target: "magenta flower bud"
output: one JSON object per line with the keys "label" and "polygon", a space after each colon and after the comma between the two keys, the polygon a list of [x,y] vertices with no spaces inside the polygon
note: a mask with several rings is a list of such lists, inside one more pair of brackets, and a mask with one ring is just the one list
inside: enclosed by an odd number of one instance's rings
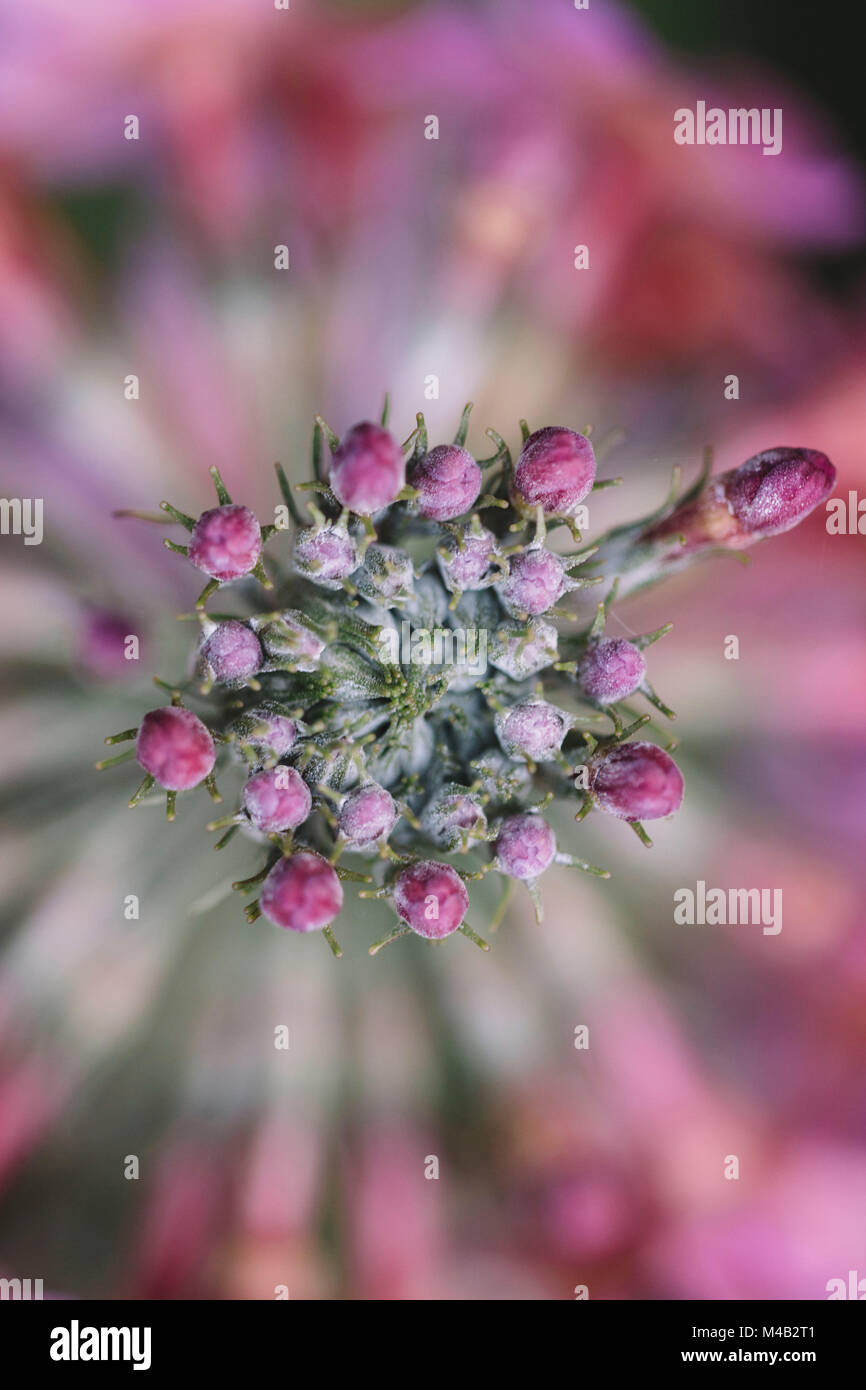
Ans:
{"label": "magenta flower bud", "polygon": [[593,448],[587,438],[565,427],[548,426],[534,432],[526,441],[516,464],[512,488],[512,499],[518,510],[534,512],[540,504],[546,517],[570,516],[591,490],[595,478],[596,466]]}
{"label": "magenta flower bud", "polygon": [[589,644],[578,665],[577,680],[580,687],[589,698],[600,704],[614,703],[633,694],[643,683],[646,673],[646,664],[641,650],[632,643],[622,638],[602,638]]}
{"label": "magenta flower bud", "polygon": [[450,850],[458,848],[464,841],[465,836],[471,832],[482,835],[487,825],[481,802],[464,788],[450,785],[441,789],[424,808],[422,823],[427,834],[443,848]]}
{"label": "magenta flower bud", "polygon": [[731,511],[745,531],[751,535],[765,537],[780,534],[794,527],[831,493],[835,484],[836,470],[824,454],[814,450],[782,447],[765,451],[753,457],[727,477],[725,495]]}
{"label": "magenta flower bud", "polygon": [[556,853],[556,843],[553,830],[538,814],[523,813],[508,817],[502,824],[495,844],[496,866],[499,871],[513,878],[521,880],[532,880],[543,874],[552,862]]}
{"label": "magenta flower bud", "polygon": [[136,741],[136,757],[140,765],[164,788],[170,791],[186,790],[198,785],[212,772],[216,758],[214,742],[209,730],[193,712],[176,706],[167,706],[150,712],[145,715],[139,728]]}
{"label": "magenta flower bud", "polygon": [[654,542],[670,537],[675,543],[672,559],[710,547],[742,549],[764,538],[784,533],[798,524],[833,491],[837,472],[827,456],[815,450],[781,447],[762,452],[746,461],[741,467],[711,478],[697,497],[676,509],[644,534],[643,540]]}
{"label": "magenta flower bud", "polygon": [[256,635],[241,621],[229,620],[219,624],[201,646],[201,654],[214,680],[230,686],[239,686],[244,684],[261,669],[263,658],[262,648]]}
{"label": "magenta flower bud", "polygon": [[350,793],[340,808],[338,826],[342,835],[355,846],[366,847],[380,839],[387,839],[398,817],[397,807],[390,793],[375,782],[367,782]]}
{"label": "magenta flower bud", "polygon": [[515,680],[523,680],[552,664],[556,659],[558,652],[558,636],[556,628],[549,622],[540,620],[525,626],[517,622],[503,623],[492,636],[489,651],[490,663]]}
{"label": "magenta flower bud", "polygon": [[320,930],[329,925],[340,913],[343,902],[343,888],[335,870],[323,857],[311,851],[301,851],[289,857],[283,857],[272,868],[264,882],[259,902],[263,915],[277,927],[304,933]]}
{"label": "magenta flower bud", "polygon": [[331,488],[341,505],[360,515],[369,515],[393,503],[405,484],[405,464],[400,446],[391,434],[379,425],[369,422],[363,422],[353,427],[344,435],[333,456],[329,480]]}
{"label": "magenta flower bud", "polygon": [[511,757],[522,757],[534,762],[543,762],[555,757],[572,723],[570,716],[563,711],[541,699],[526,701],[498,714],[495,721],[496,732],[504,751]]}
{"label": "magenta flower bud", "polygon": [[486,587],[499,572],[496,563],[499,553],[496,536],[484,527],[478,533],[466,527],[463,534],[462,549],[454,536],[447,535],[437,555],[440,570],[445,586],[451,591],[470,591]]}
{"label": "magenta flower bud", "polygon": [[253,775],[244,786],[242,796],[244,808],[251,822],[257,829],[266,834],[283,832],[295,829],[307,819],[312,808],[312,798],[308,785],[294,768],[281,764],[276,767]]}
{"label": "magenta flower bud", "polygon": [[480,492],[482,479],[481,469],[467,449],[453,444],[435,446],[412,467],[408,482],[421,494],[414,503],[419,515],[441,522],[461,516],[473,506]]}
{"label": "magenta flower bud", "polygon": [[323,588],[335,590],[341,588],[344,581],[358,565],[357,546],[345,527],[333,522],[324,526],[307,528],[298,532],[294,543],[293,560],[296,571]]}
{"label": "magenta flower bud", "polygon": [[221,582],[236,579],[251,572],[259,561],[262,548],[261,529],[253,512],[244,505],[226,504],[202,513],[192,530],[188,550],[189,559],[200,570]]}
{"label": "magenta flower bud", "polygon": [[293,720],[286,716],[274,713],[264,709],[252,709],[246,716],[264,727],[250,734],[244,741],[252,746],[278,758],[285,756],[294,747],[298,737],[297,726]]}
{"label": "magenta flower bud", "polygon": [[463,881],[451,866],[435,861],[419,861],[400,871],[393,884],[393,900],[398,915],[417,934],[427,939],[438,940],[448,936],[458,929],[462,923],[469,904],[468,894]]}
{"label": "magenta flower bud", "polygon": [[535,617],[545,612],[558,601],[567,588],[567,580],[560,558],[553,553],[542,548],[533,548],[514,555],[510,560],[506,579],[496,586],[501,601],[508,612],[515,616],[526,614]]}
{"label": "magenta flower bud", "polygon": [[589,784],[601,810],[627,821],[638,821],[662,818],[678,810],[683,798],[683,778],[673,759],[661,747],[645,742],[630,742],[614,748],[590,763]]}

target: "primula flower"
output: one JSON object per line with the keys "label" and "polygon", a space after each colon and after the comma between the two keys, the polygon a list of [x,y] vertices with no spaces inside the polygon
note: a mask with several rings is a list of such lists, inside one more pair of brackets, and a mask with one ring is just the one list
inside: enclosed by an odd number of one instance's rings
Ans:
{"label": "primula flower", "polygon": [[[653,581],[709,546],[735,548],[790,528],[826,497],[835,476],[829,460],[812,450],[773,449],[716,479],[700,478],[683,499],[673,495],[658,515],[624,526],[569,554],[553,546],[558,527],[578,538],[576,509],[592,488],[603,487],[587,437],[560,425],[534,431],[522,420],[523,445],[516,466],[507,443],[491,429],[496,453],[480,463],[465,449],[470,407],[465,408],[454,442],[429,448],[423,415],[404,446],[388,431],[388,401],[380,422],[355,425],[341,439],[317,416],[309,518],[277,466],[283,501],[296,526],[291,569],[263,566],[261,546],[275,531],[230,499],[214,469],[220,506],[193,520],[164,502],[166,514],[191,531],[189,548],[168,544],[212,577],[196,608],[204,631],[194,679],[170,687],[172,703],[110,741],[136,737],[135,755],[147,774],[133,804],[159,782],[174,814],[176,793],[204,783],[216,800],[215,761],[244,764],[246,777],[237,810],[212,823],[223,846],[239,829],[269,846],[262,869],[233,886],[244,894],[263,886],[245,911],[299,933],[322,931],[335,955],[342,954],[332,931],[347,880],[370,884],[361,895],[388,900],[398,923],[371,951],[410,932],[434,942],[459,932],[488,949],[466,920],[470,884],[490,873],[525,884],[542,919],[538,880],[555,861],[606,878],[606,872],[558,845],[540,809],[555,799],[573,799],[578,823],[594,808],[625,821],[649,844],[642,821],[667,817],[680,808],[684,781],[668,749],[631,737],[651,721],[622,703],[638,693],[669,719],[674,716],[649,684],[644,650],[669,631],[669,625],[627,640],[604,632],[619,586]],[[214,588],[241,579],[253,611],[244,618],[202,611]],[[608,587],[590,622],[559,601],[598,583]],[[250,586],[257,582],[276,591],[262,611]],[[342,862],[351,853],[367,858],[368,873]],[[202,718],[184,706],[184,700],[209,702]],[[472,631],[478,664],[473,666],[465,638]],[[434,849],[452,856],[452,863],[429,857]]]}

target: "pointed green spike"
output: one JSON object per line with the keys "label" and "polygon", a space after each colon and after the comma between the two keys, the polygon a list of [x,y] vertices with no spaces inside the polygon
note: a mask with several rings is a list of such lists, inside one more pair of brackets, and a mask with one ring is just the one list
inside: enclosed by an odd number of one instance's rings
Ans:
{"label": "pointed green spike", "polygon": [[481,949],[485,951],[490,951],[490,944],[474,931],[465,921],[457,930]]}
{"label": "pointed green spike", "polygon": [[188,531],[192,531],[195,525],[195,519],[175,508],[164,500],[159,503],[161,509],[166,513],[174,520],[185,527]]}
{"label": "pointed green spike", "polygon": [[231,504],[231,498],[221,478],[219,471],[216,466],[212,466],[209,471],[215,488],[220,505],[227,505]]}
{"label": "pointed green spike", "polygon": [[641,692],[664,716],[670,720],[676,720],[676,713],[661,700],[653,688],[648,682],[644,682],[640,688]]}
{"label": "pointed green spike", "polygon": [[155,779],[152,775],[147,774],[130,800],[128,804],[130,808],[134,808],[139,802],[152,788],[155,784]]}
{"label": "pointed green spike", "polygon": [[519,426],[521,431],[522,439],[524,443],[529,439],[531,431],[530,430],[526,419],[520,419]]}
{"label": "pointed green spike", "polygon": [[610,872],[597,866],[593,865],[574,856],[569,854],[556,854],[556,862],[571,867],[576,868],[582,871],[604,879],[609,879],[611,876]]}
{"label": "pointed green spike", "polygon": [[386,391],[384,397],[383,405],[380,420],[382,428],[387,428],[389,422],[391,406],[391,400],[390,393]]}
{"label": "pointed green spike", "polygon": [[168,539],[164,539],[163,543],[165,547],[175,553],[176,553],[188,558],[188,547],[180,545]]}
{"label": "pointed green spike", "polygon": [[644,845],[647,849],[652,847],[653,843],[643,826],[639,821],[629,821],[627,823]]}
{"label": "pointed green spike", "polygon": [[321,434],[327,442],[333,454],[339,446],[339,438],[325,421],[320,414],[315,417],[316,424]]}
{"label": "pointed green spike", "polygon": [[631,643],[641,649],[645,648],[659,640],[670,632],[673,628],[673,623],[668,623],[649,633],[634,637],[629,639]]}
{"label": "pointed green spike", "polygon": [[334,957],[338,959],[342,957],[343,953],[341,948],[330,926],[326,926],[323,930],[323,937],[328,944]]}
{"label": "pointed green spike", "polygon": [[176,806],[177,792],[174,790],[166,790],[166,816],[168,821],[173,822],[176,817]]}
{"label": "pointed green spike", "polygon": [[[294,493],[283,468],[279,461],[275,461],[274,466],[281,495],[292,519],[298,527],[304,527],[308,524],[301,515]],[[314,439],[321,441],[321,436],[317,428],[314,434]],[[318,479],[319,475],[314,455],[314,473]]]}
{"label": "pointed green spike", "polygon": [[126,730],[114,735],[106,737],[104,741],[106,745],[113,745],[122,742],[129,741],[137,737],[138,727]]}
{"label": "pointed green spike", "polygon": [[261,585],[265,589],[270,590],[274,588],[274,584],[268,575],[264,567],[261,556],[250,573]]}
{"label": "pointed green spike", "polygon": [[95,763],[95,769],[101,771],[113,766],[129,761],[135,757],[135,749],[131,748],[109,758],[103,759]]}
{"label": "pointed green spike", "polygon": [[465,406],[463,410],[458,428],[454,438],[454,443],[460,447],[464,447],[468,432],[470,415],[474,406],[474,402],[468,402]]}
{"label": "pointed green spike", "polygon": [[221,586],[217,579],[212,578],[205,586],[197,598],[195,605],[195,609],[203,609],[209,597]]}
{"label": "pointed green spike", "polygon": [[369,949],[369,954],[373,956],[386,946],[399,939],[409,934],[410,930],[407,926],[399,927],[393,928],[388,934],[372,945]]}

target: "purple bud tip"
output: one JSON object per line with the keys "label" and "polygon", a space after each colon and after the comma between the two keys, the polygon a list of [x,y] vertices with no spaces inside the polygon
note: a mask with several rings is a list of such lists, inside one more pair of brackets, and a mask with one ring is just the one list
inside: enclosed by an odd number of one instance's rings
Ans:
{"label": "purple bud tip", "polygon": [[312,797],[306,782],[294,768],[280,765],[272,769],[255,774],[247,782],[243,789],[243,805],[252,824],[260,831],[267,834],[295,829],[307,819],[312,807]]}
{"label": "purple bud tip", "polygon": [[565,427],[549,426],[534,432],[526,441],[516,464],[512,491],[515,504],[534,510],[541,504],[546,516],[569,516],[590,492],[595,478],[596,466],[593,448],[588,439],[582,435]]}
{"label": "purple bud tip", "polygon": [[360,846],[366,846],[389,835],[397,819],[398,812],[392,796],[387,790],[376,783],[370,782],[354,790],[343,803],[338,817],[339,829],[343,836],[353,844]]}
{"label": "purple bud tip", "polygon": [[261,646],[257,637],[244,623],[234,620],[229,620],[219,624],[202,645],[201,654],[213,674],[214,680],[230,685],[242,684],[261,669],[263,657]]}
{"label": "purple bud tip", "polygon": [[591,766],[590,787],[603,811],[628,821],[644,821],[668,816],[679,809],[683,795],[683,778],[673,759],[658,746],[645,742],[631,742],[614,748]]}
{"label": "purple bud tip", "polygon": [[556,555],[542,548],[533,548],[517,554],[510,560],[507,578],[497,589],[504,607],[515,616],[525,612],[534,617],[544,613],[561,597],[566,587],[566,580],[561,561]]}
{"label": "purple bud tip", "polygon": [[442,548],[445,553],[438,556],[440,569],[445,584],[451,590],[470,591],[486,585],[490,578],[493,563],[499,553],[496,538],[487,528],[482,528],[478,533],[468,530],[464,531],[462,549],[455,537],[448,535]]}
{"label": "purple bud tip", "polygon": [[363,422],[353,427],[345,434],[333,456],[329,480],[331,488],[341,505],[360,515],[369,515],[393,503],[404,486],[405,478],[405,464],[400,446],[391,434],[379,425],[369,422]]}
{"label": "purple bud tip", "polygon": [[536,762],[548,761],[558,752],[571,721],[565,713],[543,700],[530,700],[517,705],[510,710],[497,716],[496,723],[497,734],[504,750],[510,756],[522,756]]}
{"label": "purple bud tip", "polygon": [[526,813],[510,816],[503,822],[495,845],[496,865],[499,871],[511,877],[522,880],[534,879],[544,873],[553,860],[556,850],[554,833],[548,824],[538,815]]}
{"label": "purple bud tip", "polygon": [[276,926],[303,933],[320,930],[328,925],[338,916],[343,904],[343,889],[336,871],[325,859],[311,851],[303,851],[278,860],[264,881],[260,898],[260,905],[263,915]]}
{"label": "purple bud tip", "polygon": [[480,831],[486,828],[486,821],[481,802],[466,791],[446,788],[433,797],[424,810],[423,821],[425,829],[435,841],[444,848],[452,849],[460,845],[462,837],[461,833],[476,829]]}
{"label": "purple bud tip", "polygon": [[321,527],[313,527],[300,531],[296,537],[293,554],[296,570],[325,588],[338,589],[357,566],[357,548],[352,538],[342,526],[329,524]]}
{"label": "purple bud tip", "polygon": [[641,650],[632,643],[622,638],[603,638],[589,645],[578,666],[577,681],[584,693],[599,704],[611,704],[623,699],[634,693],[643,682],[646,674],[646,664]]}
{"label": "purple bud tip", "polygon": [[482,478],[481,469],[468,451],[457,445],[439,445],[430,450],[412,469],[408,483],[421,494],[415,503],[420,516],[443,522],[461,516],[472,507],[480,492]]}
{"label": "purple bud tip", "polygon": [[140,765],[165,789],[175,791],[186,790],[199,784],[212,772],[215,762],[215,746],[209,730],[193,712],[180,707],[169,706],[149,712],[145,715],[138,731],[136,743],[136,757]]}
{"label": "purple bud tip", "polygon": [[744,529],[753,536],[771,536],[783,533],[795,526],[829,495],[835,486],[836,470],[825,454],[814,450],[780,447],[765,451],[753,457],[726,477],[725,496],[733,514]]}
{"label": "purple bud tip", "polygon": [[189,558],[194,565],[212,578],[223,582],[235,579],[247,574],[256,566],[262,551],[261,529],[253,512],[244,505],[228,504],[203,512],[192,530],[188,551]]}
{"label": "purple bud tip", "polygon": [[267,752],[277,757],[282,757],[291,751],[297,740],[298,733],[296,723],[286,716],[275,714],[263,709],[253,709],[248,712],[248,717],[256,721],[262,728],[250,735],[245,741],[254,747]]}
{"label": "purple bud tip", "polygon": [[469,904],[468,893],[462,880],[455,870],[448,865],[435,861],[419,861],[400,871],[393,885],[394,905],[399,916],[417,934],[431,940],[441,939],[453,933],[462,923]]}

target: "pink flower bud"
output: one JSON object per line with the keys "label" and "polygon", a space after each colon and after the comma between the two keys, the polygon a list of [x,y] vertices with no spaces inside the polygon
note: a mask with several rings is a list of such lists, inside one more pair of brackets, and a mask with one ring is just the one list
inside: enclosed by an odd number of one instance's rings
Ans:
{"label": "pink flower bud", "polygon": [[405,484],[405,464],[400,446],[391,434],[379,425],[369,422],[363,422],[353,427],[344,435],[333,456],[329,481],[332,490],[342,506],[361,515],[370,515],[394,502]]}
{"label": "pink flower bud", "polygon": [[468,909],[469,899],[465,885],[455,870],[446,864],[435,861],[419,861],[400,871],[393,885],[394,905],[399,916],[418,935],[431,940],[441,939],[451,934],[459,928]]}
{"label": "pink flower bud", "polygon": [[749,459],[740,467],[710,479],[696,499],[678,508],[647,532],[643,539],[653,542],[669,537],[676,542],[673,558],[704,548],[719,547],[742,549],[764,538],[784,533],[798,524],[831,493],[835,485],[836,469],[824,454],[815,450],[781,447],[765,451]]}
{"label": "pink flower bud", "polygon": [[257,564],[262,551],[261,529],[253,512],[243,505],[228,504],[203,512],[192,530],[188,551],[189,558],[196,567],[211,577],[222,582],[238,578],[249,573]]}
{"label": "pink flower bud", "polygon": [[341,588],[344,581],[358,565],[357,547],[346,529],[338,524],[329,524],[319,527],[312,527],[299,531],[296,537],[293,553],[294,566],[298,572],[320,586],[334,590]]}
{"label": "pink flower bud", "polygon": [[496,537],[484,527],[477,533],[468,528],[464,531],[462,549],[455,537],[450,535],[445,538],[438,554],[439,568],[446,587],[452,591],[470,591],[487,586],[495,573],[494,564],[499,552]]}
{"label": "pink flower bud", "polygon": [[249,711],[247,717],[266,727],[248,736],[244,741],[254,747],[279,758],[285,756],[295,745],[298,735],[297,727],[294,721],[286,716],[276,714],[264,709],[254,709]]}
{"label": "pink flower bud", "polygon": [[556,851],[556,843],[553,831],[547,823],[537,814],[524,813],[511,816],[504,821],[495,844],[496,866],[499,871],[511,877],[522,880],[533,879],[544,873],[553,861]]}
{"label": "pink flower bud", "polygon": [[750,459],[726,478],[725,495],[732,513],[745,531],[762,537],[780,534],[795,526],[829,495],[835,484],[836,470],[824,454],[812,450],[781,447],[765,451]]}
{"label": "pink flower bud", "polygon": [[567,582],[561,561],[557,555],[542,548],[533,548],[514,555],[510,560],[506,579],[496,587],[504,607],[515,617],[525,613],[535,617],[545,612],[554,605],[566,590]]}
{"label": "pink flower bud", "polygon": [[147,713],[142,720],[136,739],[136,757],[140,765],[164,788],[171,791],[186,790],[198,785],[212,772],[215,762],[215,746],[209,730],[192,711],[174,706],[167,706]]}
{"label": "pink flower bud", "polygon": [[523,757],[535,762],[543,762],[554,757],[571,725],[571,720],[567,714],[545,701],[539,699],[525,701],[497,715],[495,723],[497,735],[504,750],[510,757]]}
{"label": "pink flower bud", "polygon": [[678,810],[683,798],[683,778],[672,758],[663,749],[647,742],[630,742],[614,748],[590,763],[590,788],[602,810],[628,822],[662,818]]}
{"label": "pink flower bud", "polygon": [[207,665],[214,680],[230,686],[241,686],[261,669],[263,654],[258,638],[245,624],[236,620],[229,620],[219,624],[202,645],[201,656]]}
{"label": "pink flower bud", "polygon": [[481,802],[466,790],[452,784],[440,790],[425,807],[422,821],[425,831],[436,843],[450,851],[460,846],[467,832],[483,832],[486,828],[486,821]]}
{"label": "pink flower bud", "polygon": [[393,798],[387,790],[374,782],[368,782],[354,790],[343,803],[338,816],[339,829],[343,836],[353,844],[363,847],[389,835],[398,817],[397,809]]}
{"label": "pink flower bud", "polygon": [[304,933],[323,929],[337,917],[343,905],[343,889],[336,871],[323,857],[311,851],[301,851],[289,857],[283,857],[274,865],[264,882],[259,902],[263,915],[276,926]]}
{"label": "pink flower bud", "polygon": [[409,484],[421,494],[414,503],[420,516],[443,522],[462,515],[470,509],[480,494],[482,476],[481,469],[466,449],[453,444],[435,446],[414,465],[409,478]]}
{"label": "pink flower bud", "polygon": [[641,650],[631,642],[621,638],[602,638],[589,644],[578,666],[577,681],[584,693],[599,704],[610,704],[626,698],[635,692],[643,682],[646,674],[646,664]]}
{"label": "pink flower bud", "polygon": [[306,782],[294,768],[283,765],[255,774],[248,780],[243,789],[243,804],[251,823],[260,831],[267,834],[295,829],[307,819],[312,808],[312,797]]}
{"label": "pink flower bud", "polygon": [[534,511],[541,504],[546,517],[570,516],[591,490],[595,477],[596,466],[593,448],[587,438],[565,427],[549,426],[534,432],[526,441],[516,464],[512,488],[512,499],[519,510]]}

